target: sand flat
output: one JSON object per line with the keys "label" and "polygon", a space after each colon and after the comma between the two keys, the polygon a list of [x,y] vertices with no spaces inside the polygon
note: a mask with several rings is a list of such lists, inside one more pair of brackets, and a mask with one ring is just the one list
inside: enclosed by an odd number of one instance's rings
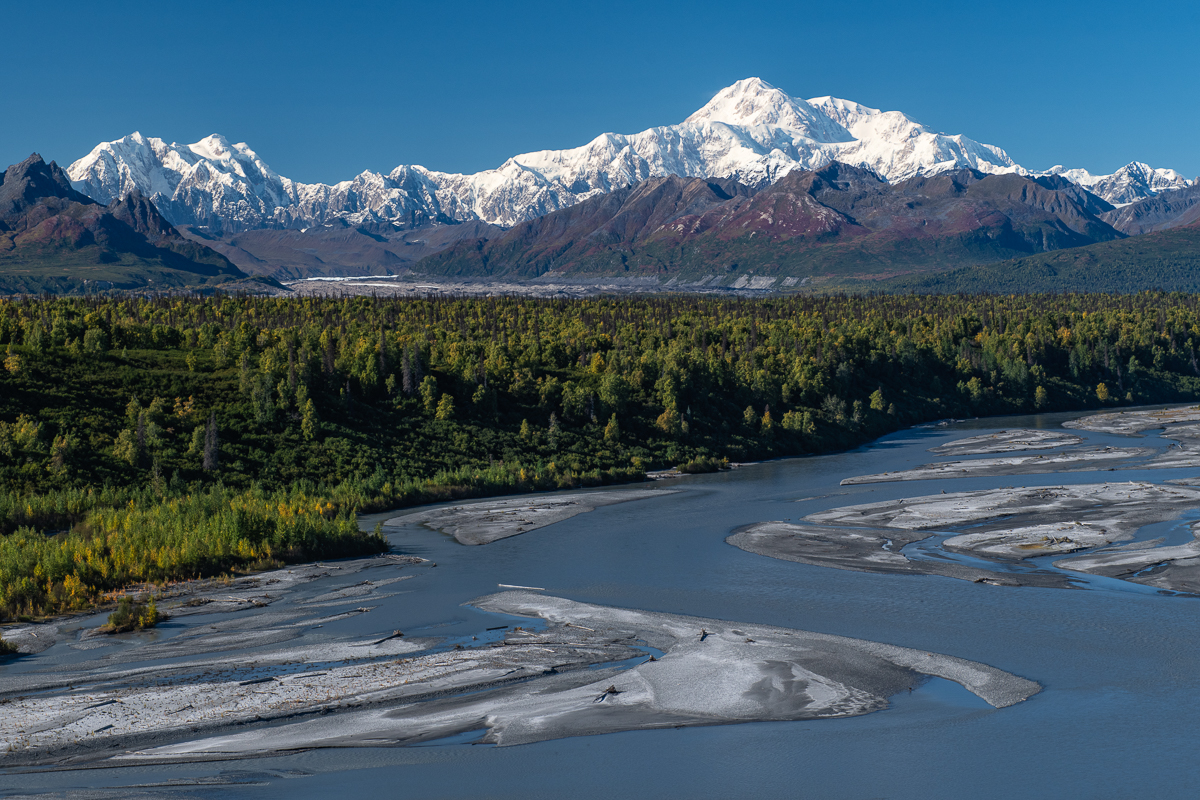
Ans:
{"label": "sand flat", "polygon": [[1091,415],[1063,423],[1064,428],[1128,435],[1134,435],[1146,430],[1161,428],[1169,424],[1200,421],[1200,406],[1181,407],[1145,410],[1114,411]]}
{"label": "sand flat", "polygon": [[[1067,571],[1105,575],[1179,591],[1200,591],[1199,546],[1133,548],[1087,554],[1054,562],[1055,571],[1041,567],[1014,570],[1011,564],[1031,558],[1107,548],[1117,542],[1130,541],[1144,525],[1173,519],[1200,505],[1200,490],[1180,482],[1170,485],[1131,482],[1049,487],[1014,488],[943,494],[847,506],[809,514],[800,523],[764,522],[743,527],[727,539],[730,544],[761,555],[820,566],[889,574],[929,574],[1009,586],[1075,587],[1079,584]],[[972,560],[955,559],[955,554],[970,556]],[[1151,566],[1153,574],[1138,574]]]}

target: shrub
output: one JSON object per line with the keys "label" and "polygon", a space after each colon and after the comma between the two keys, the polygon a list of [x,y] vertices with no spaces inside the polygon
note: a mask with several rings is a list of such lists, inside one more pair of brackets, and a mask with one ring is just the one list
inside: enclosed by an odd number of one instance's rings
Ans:
{"label": "shrub", "polygon": [[705,456],[701,456],[682,464],[677,467],[678,471],[687,474],[713,473],[722,470],[729,469],[729,463],[727,458],[718,459],[713,457]]}
{"label": "shrub", "polygon": [[116,633],[153,628],[161,621],[166,620],[167,616],[159,612],[152,596],[145,604],[128,596],[124,596],[119,600],[117,608],[108,616],[108,623],[100,628],[106,633]]}

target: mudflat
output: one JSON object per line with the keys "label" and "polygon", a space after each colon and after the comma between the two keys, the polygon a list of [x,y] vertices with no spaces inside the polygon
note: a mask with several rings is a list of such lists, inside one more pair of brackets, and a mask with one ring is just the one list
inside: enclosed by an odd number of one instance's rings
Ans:
{"label": "mudflat", "polygon": [[1171,424],[1200,421],[1200,405],[1159,409],[1145,409],[1109,412],[1092,415],[1061,423],[1064,428],[1117,434],[1132,435],[1148,430],[1157,429]]}
{"label": "mudflat", "polygon": [[1059,430],[1025,429],[1015,429],[963,438],[929,449],[933,454],[953,456],[994,454],[1039,449],[1050,449],[1082,443],[1082,437]]}

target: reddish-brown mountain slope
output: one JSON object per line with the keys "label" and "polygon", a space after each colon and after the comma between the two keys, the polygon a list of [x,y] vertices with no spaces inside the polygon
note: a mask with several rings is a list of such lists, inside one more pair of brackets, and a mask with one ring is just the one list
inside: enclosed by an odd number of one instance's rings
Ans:
{"label": "reddish-brown mountain slope", "polygon": [[36,154],[0,174],[0,292],[75,291],[92,288],[166,288],[217,284],[247,277],[222,256],[207,247],[185,239],[160,215],[151,202],[136,192],[105,207],[74,190],[64,172],[53,162],[47,164]]}
{"label": "reddish-brown mountain slope", "polygon": [[866,170],[835,163],[817,171],[793,172],[758,193],[734,182],[670,177],[652,179],[516,226],[499,237],[460,243],[419,263],[416,269],[434,274],[536,276],[551,272],[558,275],[649,273],[696,279],[735,271],[759,275],[886,275],[996,261],[1018,256],[1121,238],[1122,234],[1095,217],[1112,207],[1065,181],[1034,180],[1015,175],[989,175],[965,169],[890,185]]}

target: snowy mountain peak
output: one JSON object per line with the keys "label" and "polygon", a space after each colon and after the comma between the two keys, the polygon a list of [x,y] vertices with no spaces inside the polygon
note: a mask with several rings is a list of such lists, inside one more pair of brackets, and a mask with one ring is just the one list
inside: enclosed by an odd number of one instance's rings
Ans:
{"label": "snowy mountain peak", "polygon": [[238,146],[231,145],[228,139],[220,134],[214,133],[187,147],[193,152],[206,158],[225,159],[229,158],[235,149],[239,148],[247,151],[250,149],[243,143]]}
{"label": "snowy mountain peak", "polygon": [[801,99],[794,98],[758,77],[740,80],[719,92],[704,106],[686,119],[685,123],[719,122],[729,125],[747,128],[766,126],[781,128],[800,133],[817,142],[830,143],[851,141],[852,137],[842,126]]}
{"label": "snowy mountain peak", "polygon": [[1196,181],[1190,181],[1173,169],[1153,168],[1146,163],[1133,161],[1110,175],[1093,175],[1085,169],[1066,169],[1061,164],[1051,168],[1043,174],[1060,175],[1119,206],[1124,205],[1167,191],[1184,188],[1195,185]]}

